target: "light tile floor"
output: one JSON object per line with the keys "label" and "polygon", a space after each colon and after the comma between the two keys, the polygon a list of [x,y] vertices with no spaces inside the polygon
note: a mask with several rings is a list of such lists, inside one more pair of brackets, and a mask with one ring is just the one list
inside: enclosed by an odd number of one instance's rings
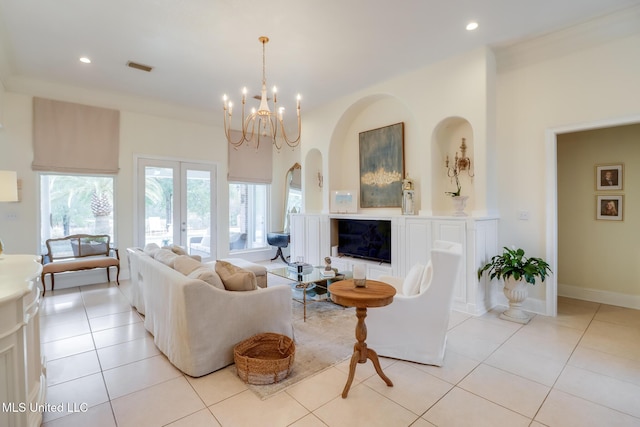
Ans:
{"label": "light tile floor", "polygon": [[44,415],[44,426],[196,426],[290,426],[301,427],[324,426],[456,426],[563,426],[640,426],[640,311],[564,298],[559,298],[557,318],[537,316],[526,326],[499,320],[497,311],[478,318],[452,312],[445,366],[439,368],[383,358],[383,370],[394,382],[394,387],[386,387],[369,364],[358,365],[354,382],[347,399],[340,398],[348,373],[348,362],[341,363],[263,401],[253,393],[238,379],[232,366],[200,378],[189,378],[172,366],[153,344],[153,339],[144,329],[141,316],[131,309],[121,289],[113,285],[103,284],[48,292],[42,303],[41,332],[43,351],[47,359],[48,392],[46,401],[51,404],[88,404],[88,411],[70,414],[49,412]]}

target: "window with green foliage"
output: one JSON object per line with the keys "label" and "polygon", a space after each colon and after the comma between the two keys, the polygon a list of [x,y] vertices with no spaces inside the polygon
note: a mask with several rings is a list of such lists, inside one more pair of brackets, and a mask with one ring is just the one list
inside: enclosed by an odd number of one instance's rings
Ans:
{"label": "window with green foliage", "polygon": [[268,219],[268,201],[269,185],[261,184],[235,183],[229,183],[229,221],[230,251],[238,250],[264,248],[268,246],[266,239]]}
{"label": "window with green foliage", "polygon": [[46,239],[62,237],[73,234],[108,234],[114,242],[114,223],[113,212],[114,190],[114,177],[108,176],[68,175],[56,174],[40,174],[41,245],[44,249]]}

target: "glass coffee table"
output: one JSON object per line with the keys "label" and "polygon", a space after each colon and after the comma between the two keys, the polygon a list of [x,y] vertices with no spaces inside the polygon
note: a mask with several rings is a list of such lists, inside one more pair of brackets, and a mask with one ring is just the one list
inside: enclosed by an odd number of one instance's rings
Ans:
{"label": "glass coffee table", "polygon": [[334,277],[323,276],[321,273],[325,267],[315,267],[306,273],[299,274],[295,271],[292,271],[287,267],[269,270],[269,273],[291,280],[292,294],[292,299],[303,304],[304,320],[306,322],[306,307],[309,302],[326,301],[331,301],[328,294],[328,285],[333,282],[345,279],[345,274],[337,272]]}

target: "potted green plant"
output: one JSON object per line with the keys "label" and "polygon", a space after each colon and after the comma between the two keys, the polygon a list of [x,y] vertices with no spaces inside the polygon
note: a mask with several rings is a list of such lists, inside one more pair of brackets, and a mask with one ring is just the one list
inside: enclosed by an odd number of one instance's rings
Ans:
{"label": "potted green plant", "polygon": [[509,308],[499,316],[503,319],[525,324],[529,322],[530,318],[521,308],[523,302],[528,296],[527,282],[535,286],[537,277],[543,282],[548,275],[552,272],[547,262],[540,258],[536,257],[527,257],[524,250],[520,248],[516,249],[510,249],[504,246],[502,255],[493,256],[490,261],[478,270],[478,278],[479,280],[486,271],[490,279],[503,279],[505,285],[503,291],[509,302]]}

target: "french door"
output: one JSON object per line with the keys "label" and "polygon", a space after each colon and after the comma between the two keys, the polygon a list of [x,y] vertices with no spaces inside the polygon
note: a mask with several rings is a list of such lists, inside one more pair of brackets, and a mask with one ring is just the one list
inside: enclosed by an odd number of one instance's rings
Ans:
{"label": "french door", "polygon": [[211,164],[139,158],[137,163],[138,177],[138,195],[144,195],[137,200],[138,222],[138,245],[142,247],[149,243],[155,243],[160,246],[179,245],[186,249],[189,254],[200,255],[204,259],[216,259],[216,247],[215,210],[216,202],[216,166]]}

